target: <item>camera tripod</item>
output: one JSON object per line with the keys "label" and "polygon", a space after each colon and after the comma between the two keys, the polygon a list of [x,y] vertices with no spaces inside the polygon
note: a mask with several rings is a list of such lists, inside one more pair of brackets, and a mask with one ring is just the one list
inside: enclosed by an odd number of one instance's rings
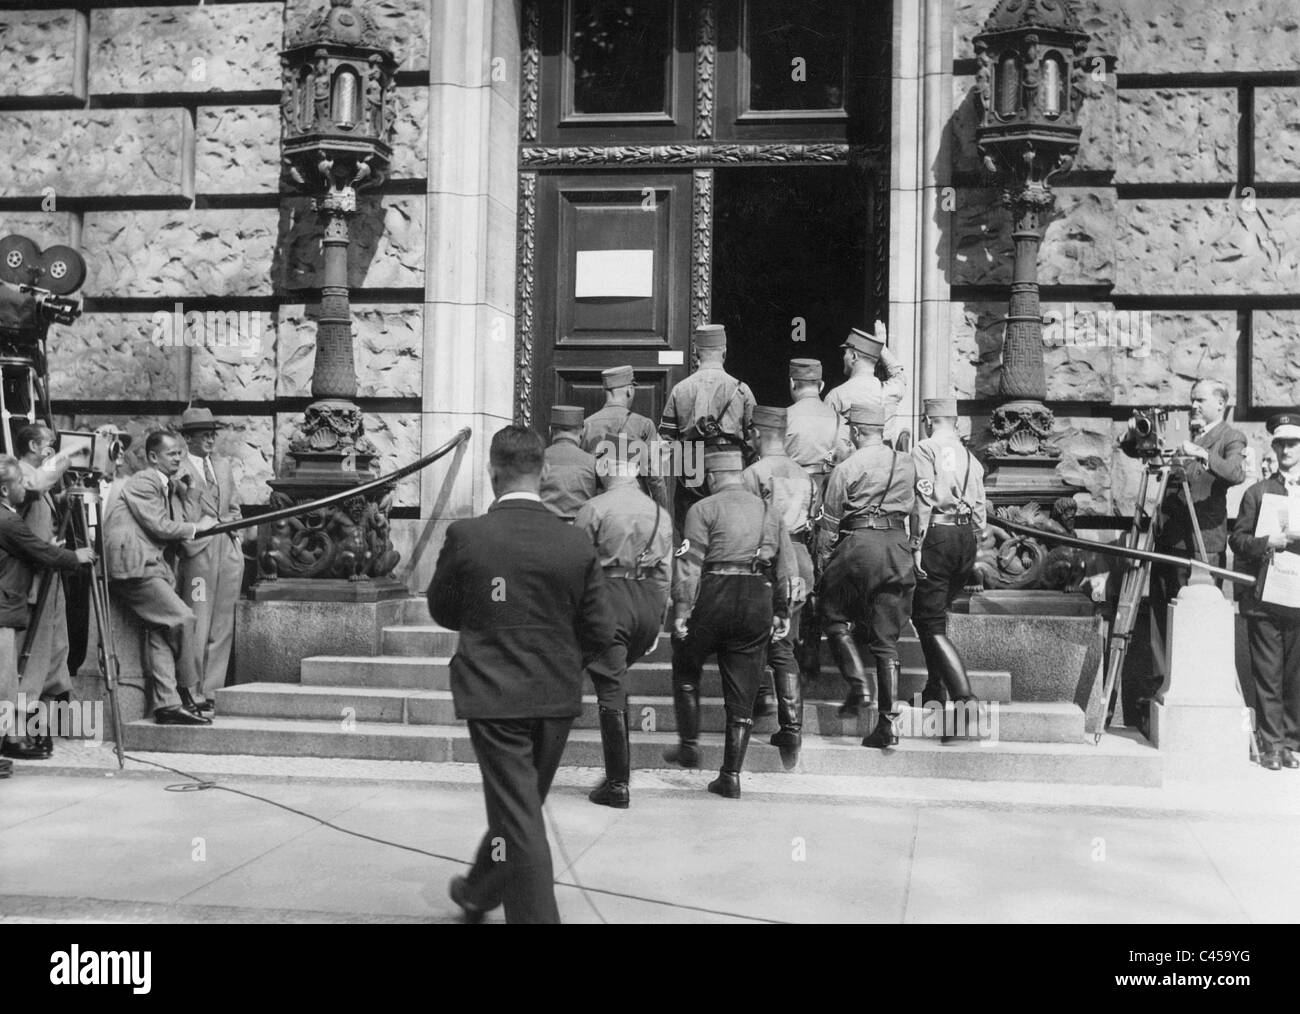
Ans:
{"label": "camera tripod", "polygon": [[[109,606],[108,579],[103,548],[102,527],[98,516],[101,499],[98,489],[87,485],[79,477],[65,490],[68,504],[59,525],[57,537],[64,541],[71,532],[72,548],[91,547],[95,552],[95,560],[91,567],[92,576],[90,595],[98,636],[97,652],[100,671],[104,678],[113,723],[115,751],[120,768],[124,767],[123,727],[117,696],[119,668]],[[51,591],[52,582],[59,578],[52,568],[47,568],[42,575],[37,598],[24,639],[17,665],[20,680],[26,669]]]}
{"label": "camera tripod", "polygon": [[[1139,484],[1132,525],[1123,544],[1125,548],[1151,551],[1160,523],[1160,513],[1170,481],[1177,481],[1190,518],[1196,555],[1191,562],[1192,570],[1190,581],[1211,580],[1199,565],[1210,566],[1186,475],[1180,470],[1175,480],[1172,474],[1177,465],[1173,455],[1167,453],[1145,464]],[[1103,685],[1103,700],[1109,713],[1111,699],[1122,672],[1129,648],[1143,589],[1148,582],[1152,561],[1126,558],[1115,614],[1108,643],[1107,669]],[[1156,481],[1155,512],[1147,511],[1147,495],[1153,475]],[[1103,723],[1103,730],[1094,734],[1095,742],[1100,743],[1108,717]],[[1252,736],[1251,748],[1253,756],[1256,747]]]}

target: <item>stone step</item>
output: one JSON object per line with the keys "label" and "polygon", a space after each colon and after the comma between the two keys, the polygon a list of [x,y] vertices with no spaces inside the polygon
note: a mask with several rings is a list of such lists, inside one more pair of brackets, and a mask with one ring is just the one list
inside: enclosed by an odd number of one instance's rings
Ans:
{"label": "stone step", "polygon": [[[423,623],[406,623],[384,627],[382,633],[382,654],[398,656],[449,656],[455,653],[458,634],[432,623],[426,618]],[[900,662],[906,667],[923,667],[925,663],[919,641],[914,635],[906,634],[899,641]],[[672,656],[671,639],[666,632],[642,661],[669,663]],[[823,637],[820,662],[824,668],[834,671],[837,665]],[[864,651],[864,660],[869,666],[873,664]]]}
{"label": "stone step", "polygon": [[[301,660],[301,682],[305,686],[370,687],[440,690],[449,689],[448,666],[451,658],[444,656],[394,656],[366,658],[315,656]],[[631,693],[669,697],[672,693],[671,666],[668,662],[642,662],[629,669]],[[974,694],[981,700],[1011,702],[1011,677],[1009,673],[972,670],[968,673]],[[807,685],[807,692],[811,697],[842,698],[846,688],[832,667]],[[898,692],[901,700],[908,701],[921,692],[927,679],[925,669],[906,666],[901,671]],[[720,674],[715,663],[704,667],[705,691],[720,690]]]}
{"label": "stone step", "polygon": [[[392,688],[298,686],[267,683],[224,688],[217,693],[218,714],[222,717],[249,717],[330,721],[343,725],[344,721],[428,725],[457,725],[451,694],[449,690],[415,690]],[[985,712],[985,730],[997,739],[1010,742],[1084,742],[1083,712],[1072,703],[1031,703],[999,704],[995,712]],[[671,697],[633,694],[630,699],[632,728],[642,731],[676,732],[676,716]],[[856,721],[847,722],[838,716],[838,700],[806,700],[803,710],[803,730],[807,736],[855,735]],[[726,725],[722,698],[708,697],[701,700],[701,730],[720,733]],[[934,735],[939,719],[933,717],[927,727],[924,714],[907,709],[899,723],[900,734],[908,736]],[[575,728],[598,728],[598,708],[595,696],[584,696],[582,713],[575,723]],[[769,735],[779,727],[774,715],[756,719],[754,735]]]}
{"label": "stone step", "polygon": [[[861,747],[856,737],[809,737],[794,771],[806,774],[881,777],[936,777],[983,781],[1019,781],[1159,787],[1163,776],[1160,754],[1144,742],[1117,735],[1105,735],[1100,744],[938,742],[932,739],[908,739],[887,752]],[[129,723],[124,731],[128,750],[244,755],[338,757],[436,762],[474,762],[473,750],[465,726],[408,725],[388,722],[360,722],[346,730],[339,722],[225,717],[205,727],[158,726],[148,719]],[[600,767],[603,762],[598,731],[578,728],[571,733],[562,763],[569,766]],[[677,741],[673,733],[633,733],[633,769],[663,769],[662,750]],[[745,762],[746,771],[783,771],[778,750],[755,736]],[[722,757],[722,737],[716,733],[701,736],[702,769],[718,770]]]}

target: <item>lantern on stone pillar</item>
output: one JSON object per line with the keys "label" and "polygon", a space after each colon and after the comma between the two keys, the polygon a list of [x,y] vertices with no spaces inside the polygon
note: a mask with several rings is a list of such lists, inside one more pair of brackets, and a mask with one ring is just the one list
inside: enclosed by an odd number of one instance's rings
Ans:
{"label": "lantern on stone pillar", "polygon": [[1003,188],[1003,203],[1012,211],[1014,262],[1009,311],[1004,323],[1000,388],[1001,404],[993,411],[989,428],[992,439],[985,448],[990,468],[988,495],[996,505],[1022,507],[1030,502],[1049,503],[1075,492],[1055,472],[1060,450],[1047,442],[1055,424],[1052,412],[1043,404],[1046,388],[1037,266],[1043,223],[1055,202],[1050,183],[1057,174],[1070,170],[1079,147],[1081,129],[1076,120],[1082,97],[1083,56],[1090,37],[1082,30],[1068,0],[1000,0],[973,44],[978,63],[977,84],[981,115],[975,137],[984,168]]}
{"label": "lantern on stone pillar", "polygon": [[[375,478],[376,450],[364,433],[361,409],[351,400],[357,393],[348,282],[349,221],[357,209],[357,192],[383,183],[393,154],[389,143],[395,112],[394,76],[398,65],[361,0],[329,0],[328,6],[316,12],[281,55],[283,86],[281,107],[283,180],[289,189],[313,198],[313,207],[322,221],[322,281],[311,392],[314,401],[305,410],[303,423],[290,440],[286,474],[271,482],[273,507],[310,501]],[[398,560],[387,537],[391,488],[385,495],[312,514],[263,530],[259,536],[259,574],[265,581],[281,578],[347,578],[354,582],[389,574]],[[291,597],[282,589],[274,593],[263,587],[261,597]]]}

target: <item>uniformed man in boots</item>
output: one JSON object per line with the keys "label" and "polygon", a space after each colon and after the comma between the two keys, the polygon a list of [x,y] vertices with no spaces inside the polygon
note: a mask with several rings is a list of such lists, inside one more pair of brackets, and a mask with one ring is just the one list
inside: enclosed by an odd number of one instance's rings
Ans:
{"label": "uniformed man in boots", "polygon": [[599,457],[602,451],[617,454],[620,460],[639,464],[642,489],[665,508],[669,506],[666,484],[659,466],[659,441],[654,422],[630,409],[636,390],[633,366],[625,365],[602,370],[602,381],[605,394],[605,405],[584,420],[580,436],[582,450]]}
{"label": "uniformed man in boots", "polygon": [[699,767],[699,692],[702,669],[707,657],[715,652],[722,677],[726,717],[724,756],[719,777],[709,784],[709,791],[730,798],[740,797],[740,776],[753,724],[752,710],[769,637],[783,638],[788,635],[789,611],[787,583],[776,579],[780,554],[791,551],[778,514],[741,483],[742,455],[738,450],[717,449],[706,452],[705,466],[710,494],[689,509],[685,522],[685,538],[676,551],[677,563],[673,586],[673,690],[680,745],[665,752],[665,760],[686,767]]}
{"label": "uniformed man in boots", "polygon": [[[820,494],[815,480],[786,453],[787,409],[758,405],[752,417],[760,440],[760,459],[743,471],[742,482],[745,488],[765,501],[779,515],[791,542],[793,563],[790,594],[790,630],[784,638],[773,637],[769,643],[766,659],[772,670],[776,696],[776,709],[780,728],[769,741],[781,750],[783,762],[790,768],[796,763],[801,742],[802,710],[801,675],[794,651],[803,603],[812,581],[812,563],[809,551],[811,533],[820,514]],[[772,713],[759,703],[755,706],[754,717]],[[766,686],[760,685],[760,703]]]}
{"label": "uniformed man in boots", "polygon": [[[694,329],[692,340],[692,374],[673,387],[666,401],[659,432],[667,441],[679,441],[682,445],[682,462],[699,461],[699,454],[709,447],[733,447],[749,453],[748,441],[755,400],[748,386],[725,371],[726,335],[723,325],[709,324]],[[704,496],[699,486],[690,485],[679,475],[673,495],[675,527],[680,533],[688,508]]]}
{"label": "uniformed man in boots", "polygon": [[[822,363],[816,359],[801,359],[790,360],[789,371],[790,394],[793,400],[787,411],[786,447],[788,454],[816,482],[819,500],[823,498],[827,481],[836,460],[841,460],[852,450],[844,433],[846,452],[837,455],[837,442],[840,438],[840,415],[820,398],[824,387]],[[815,588],[819,575],[815,571],[799,621],[799,665],[806,680],[816,678],[820,668],[821,625]],[[815,539],[817,530],[815,525],[808,540],[808,548],[814,563],[817,558]]]}
{"label": "uniformed man in boots", "polygon": [[579,441],[584,418],[583,409],[578,406],[555,405],[551,410],[551,444],[545,449],[540,491],[542,502],[552,511],[568,522],[572,522],[582,505],[599,493],[599,487],[595,457],[581,448]]}
{"label": "uniformed man in boots", "polygon": [[604,491],[584,505],[577,514],[574,526],[592,538],[606,580],[607,596],[614,618],[614,643],[607,657],[602,660],[602,675],[611,670],[616,680],[593,680],[597,694],[606,779],[588,795],[592,802],[617,808],[629,807],[630,749],[627,695],[627,670],[652,649],[663,627],[668,603],[672,546],[671,516],[639,488],[637,463],[612,454],[600,457],[597,464]]}
{"label": "uniformed man in boots", "polygon": [[[986,504],[982,466],[965,447],[958,432],[956,399],[938,398],[923,401],[927,434],[911,451],[916,473],[915,508],[912,517],[912,549],[917,580],[911,616],[926,660],[928,679],[922,694],[922,703],[943,703],[945,689],[952,701],[964,710],[968,720],[974,719],[977,704],[962,659],[947,636],[947,610],[973,574],[977,549],[986,527]],[[944,738],[953,735],[945,715]]]}
{"label": "uniformed man in boots", "polygon": [[[862,745],[882,749],[898,742],[892,722],[899,670],[898,644],[916,581],[906,526],[914,507],[915,470],[910,454],[895,451],[883,443],[885,413],[881,406],[853,406],[848,412],[849,432],[856,450],[835,468],[828,483],[822,515],[821,552],[830,556],[823,568],[823,615],[827,639],[850,691],[839,712],[842,717],[856,717],[870,729]],[[876,680],[868,678],[859,648],[863,644],[875,659]],[[875,723],[871,722],[873,696],[877,702]]]}
{"label": "uniformed man in boots", "polygon": [[[846,437],[848,427],[847,414],[852,405],[882,409],[885,418],[884,441],[892,446],[900,429],[898,408],[906,392],[906,382],[904,368],[886,347],[887,333],[884,323],[876,322],[875,336],[854,328],[841,346],[844,351],[843,368],[849,380],[832,390],[825,402],[840,415],[842,422],[837,447],[839,454],[846,456],[853,452]],[[885,374],[883,381],[877,373]]]}

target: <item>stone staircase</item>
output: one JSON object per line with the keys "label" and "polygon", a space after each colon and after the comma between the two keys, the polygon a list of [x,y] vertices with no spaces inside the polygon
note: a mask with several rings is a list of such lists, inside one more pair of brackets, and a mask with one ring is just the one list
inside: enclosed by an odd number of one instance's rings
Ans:
{"label": "stone staircase", "polygon": [[[219,690],[215,724],[207,727],[158,726],[146,719],[126,727],[127,749],[174,752],[473,762],[467,726],[455,719],[448,670],[458,635],[430,623],[423,598],[403,603],[402,623],[382,629],[382,654],[374,657],[304,657],[299,684],[249,682]],[[971,671],[972,688],[982,701],[998,703],[985,717],[992,740],[958,740],[942,744],[919,710],[905,709],[899,747],[887,752],[862,748],[855,722],[845,723],[836,713],[845,690],[832,660],[824,656],[822,674],[808,685],[804,709],[804,743],[797,771],[805,774],[924,777],[1149,786],[1161,784],[1160,755],[1141,737],[1108,733],[1098,745],[1084,731],[1084,713],[1072,702],[1012,701],[1012,680],[1009,672]],[[656,648],[629,672],[633,768],[665,768],[661,750],[676,741],[669,640],[665,634]],[[701,716],[703,769],[717,769],[721,761],[724,718],[719,671],[712,664],[705,669]],[[602,766],[595,697],[587,695],[562,762],[574,766]],[[783,771],[778,751],[766,741],[777,726],[774,716],[757,720],[745,770]],[[911,702],[926,680],[919,642],[911,636],[903,641],[900,699]]]}

